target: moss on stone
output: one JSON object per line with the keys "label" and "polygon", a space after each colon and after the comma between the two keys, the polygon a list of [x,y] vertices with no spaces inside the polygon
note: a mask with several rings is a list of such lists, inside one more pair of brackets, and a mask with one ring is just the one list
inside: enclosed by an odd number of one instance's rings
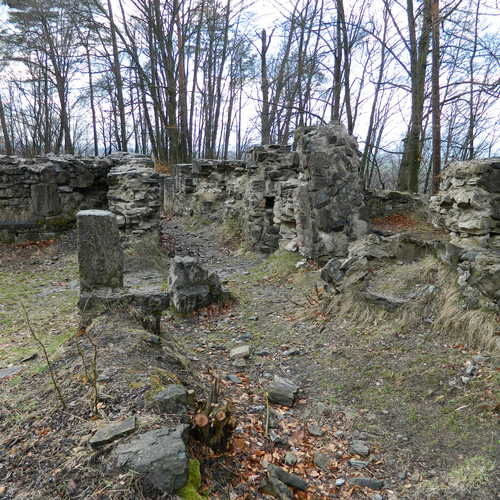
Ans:
{"label": "moss on stone", "polygon": [[204,500],[208,498],[201,495],[198,491],[201,486],[201,481],[200,462],[196,459],[190,459],[188,466],[188,481],[184,487],[177,491],[177,495],[181,498],[185,500]]}

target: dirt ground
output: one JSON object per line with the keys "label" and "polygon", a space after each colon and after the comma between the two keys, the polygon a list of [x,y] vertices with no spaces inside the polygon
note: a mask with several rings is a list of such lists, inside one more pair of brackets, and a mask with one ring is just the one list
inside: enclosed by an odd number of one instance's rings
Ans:
{"label": "dirt ground", "polygon": [[[222,310],[209,309],[189,318],[169,313],[162,319],[162,340],[175,343],[188,357],[186,366],[156,365],[155,356],[147,350],[140,361],[163,376],[168,372],[200,392],[215,374],[221,378],[225,398],[231,401],[239,423],[229,452],[218,456],[194,445],[192,451],[201,460],[202,492],[205,498],[267,498],[261,487],[266,462],[272,462],[308,480],[308,493],[296,492],[296,498],[487,499],[498,497],[498,361],[495,355],[469,343],[467,332],[441,330],[435,326],[437,314],[432,305],[408,319],[399,313],[379,314],[360,304],[349,304],[350,297],[336,297],[340,304],[325,315],[325,304],[331,300],[320,285],[319,270],[296,254],[280,252],[265,258],[226,244],[219,228],[208,220],[174,218],[164,222],[164,231],[177,254],[192,254],[219,276],[236,301]],[[22,366],[20,373],[0,380],[0,498],[141,498],[142,493],[134,477],[106,473],[106,452],[90,452],[86,442],[98,424],[89,407],[90,387],[81,379],[82,368],[74,340],[78,325],[75,303],[78,294],[76,252],[70,238],[61,244],[0,249],[0,368]],[[149,371],[145,380],[136,370],[131,378],[104,384],[100,413],[103,420],[112,420],[134,412],[142,418],[140,427],[149,428],[164,417],[148,415],[142,398],[155,379]],[[401,287],[411,281],[444,289],[449,276],[430,260],[402,269],[401,264],[379,270],[373,281],[379,289]],[[275,374],[291,379],[300,387],[298,402],[291,408],[267,406],[265,389]],[[70,406],[61,412],[43,354],[27,328],[22,303],[34,328],[47,350]],[[113,351],[109,344],[120,345],[120,339],[130,339],[130,332],[124,332],[101,346],[107,371],[113,369]],[[166,275],[167,257],[146,259],[150,272],[160,284]],[[231,348],[243,344],[251,345],[251,357],[235,366],[229,355]],[[356,477],[384,480],[383,490],[375,490],[350,483]],[[369,456],[361,456],[351,449],[352,440],[361,440],[369,446]],[[473,377],[464,384],[461,379],[470,360],[477,366]],[[123,340],[127,354],[135,352],[136,344]],[[286,453],[295,455],[296,465],[285,464]],[[136,260],[133,275],[142,274]]]}

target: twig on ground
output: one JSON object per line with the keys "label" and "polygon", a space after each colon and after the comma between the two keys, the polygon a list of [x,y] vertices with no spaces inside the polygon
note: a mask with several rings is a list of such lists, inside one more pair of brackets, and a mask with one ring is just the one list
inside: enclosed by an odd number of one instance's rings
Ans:
{"label": "twig on ground", "polygon": [[61,390],[58,383],[51,363],[49,358],[48,353],[43,342],[39,339],[35,333],[30,321],[29,316],[24,303],[20,303],[23,310],[28,328],[31,336],[40,346],[43,352],[48,368],[54,389],[56,390],[58,397],[64,410],[66,409],[66,404]]}

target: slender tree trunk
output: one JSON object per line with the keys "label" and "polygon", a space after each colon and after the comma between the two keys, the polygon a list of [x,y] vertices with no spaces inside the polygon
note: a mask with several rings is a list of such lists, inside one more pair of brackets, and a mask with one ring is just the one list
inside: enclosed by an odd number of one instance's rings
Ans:
{"label": "slender tree trunk", "polygon": [[116,31],[112,9],[111,0],[107,0],[110,23],[110,29],[113,57],[112,70],[115,80],[117,104],[119,118],[120,136],[120,147],[125,153],[128,149],[127,142],[127,136],[124,99],[123,92],[123,79],[122,79],[117,40]]}
{"label": "slender tree trunk", "polygon": [[269,85],[267,61],[267,53],[269,46],[269,42],[267,38],[267,34],[264,28],[261,33],[261,90],[262,94],[261,115],[261,141],[263,145],[271,144],[271,131],[270,114],[269,91]]}
{"label": "slender tree trunk", "polygon": [[440,23],[439,0],[432,0],[432,194],[436,194],[439,190],[441,166],[441,120],[440,97],[440,83],[439,79],[440,73]]}
{"label": "slender tree trunk", "polygon": [[0,123],[2,130],[4,141],[5,153],[8,155],[12,155],[13,153],[12,143],[11,142],[6,120],[5,115],[3,104],[1,96],[0,97]]}
{"label": "slender tree trunk", "polygon": [[431,18],[430,5],[431,0],[424,0],[423,15],[420,38],[417,43],[416,30],[416,22],[413,7],[413,0],[407,0],[407,13],[408,17],[411,76],[411,113],[409,130],[405,141],[404,150],[399,173],[398,184],[399,189],[403,191],[418,192],[418,183],[421,158],[421,138],[425,90],[427,59],[429,48],[432,22]]}

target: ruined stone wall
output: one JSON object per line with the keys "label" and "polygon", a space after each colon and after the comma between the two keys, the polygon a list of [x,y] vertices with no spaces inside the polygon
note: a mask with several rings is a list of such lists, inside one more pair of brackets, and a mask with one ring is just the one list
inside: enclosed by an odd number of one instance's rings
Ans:
{"label": "ruined stone wall", "polygon": [[399,214],[418,213],[426,216],[428,204],[428,198],[423,195],[413,193],[387,190],[377,190],[365,190],[365,202],[367,213],[369,218],[382,217],[389,215]]}
{"label": "ruined stone wall", "polygon": [[277,145],[255,147],[249,154],[248,169],[252,173],[252,177],[246,185],[244,197],[244,211],[245,233],[246,239],[252,248],[265,253],[271,253],[281,246],[293,251],[297,250],[293,197],[297,183],[299,160],[297,152],[290,151],[285,147]]}
{"label": "ruined stone wall", "polygon": [[487,159],[452,163],[443,171],[441,187],[439,194],[431,198],[430,211],[432,222],[437,226],[445,229],[451,233],[451,240],[446,246],[446,251],[441,253],[440,257],[458,271],[458,283],[469,307],[487,307],[500,310],[500,158]]}
{"label": "ruined stone wall", "polygon": [[321,127],[310,127],[299,132],[297,152],[286,146],[276,145],[257,146],[247,152],[243,161],[195,160],[192,165],[177,165],[172,178],[163,178],[164,207],[172,204],[172,196],[182,212],[201,215],[218,216],[224,219],[239,219],[248,245],[257,251],[269,253],[281,248],[291,251],[298,251],[307,258],[318,259],[333,255],[346,255],[348,242],[365,233],[368,229],[362,214],[364,208],[363,195],[358,177],[359,155],[355,139],[349,135],[343,126],[337,123]]}
{"label": "ruined stone wall", "polygon": [[463,247],[480,247],[496,249],[500,249],[500,158],[477,160],[451,163],[442,173],[442,180],[439,194],[431,198],[430,206],[432,221],[436,226],[444,228],[451,233],[453,243]]}
{"label": "ruined stone wall", "polygon": [[138,163],[125,164],[113,167],[109,172],[107,178],[109,187],[107,195],[108,201],[108,209],[116,215],[122,238],[122,242],[126,247],[147,236],[159,240],[160,234],[161,191],[160,175],[151,168]]}
{"label": "ruined stone wall", "polygon": [[367,233],[367,224],[364,218],[364,198],[358,173],[360,161],[360,156],[356,140],[348,134],[344,126],[339,123],[332,123],[325,126],[305,128],[297,132],[298,152],[300,160],[300,170],[299,183],[295,200],[295,216],[297,223],[297,240],[299,252],[306,257],[317,260],[322,260],[331,256],[346,256],[349,243]]}
{"label": "ruined stone wall", "polygon": [[74,224],[77,211],[87,209],[104,209],[108,207],[108,174],[114,166],[127,165],[130,169],[137,165],[152,166],[151,160],[145,156],[126,153],[116,153],[104,158],[82,158],[69,155],[61,156],[50,155],[29,159],[12,156],[0,156],[0,242],[13,243],[34,240],[55,238],[58,234]]}

